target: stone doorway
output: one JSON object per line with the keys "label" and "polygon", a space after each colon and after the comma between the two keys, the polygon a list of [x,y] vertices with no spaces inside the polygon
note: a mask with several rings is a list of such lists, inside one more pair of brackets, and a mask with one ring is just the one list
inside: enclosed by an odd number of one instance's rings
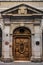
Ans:
{"label": "stone doorway", "polygon": [[14,60],[21,61],[26,61],[30,60],[32,54],[31,51],[31,31],[25,27],[20,27],[16,29],[13,31],[13,45],[12,49],[13,53],[12,51],[13,55]]}

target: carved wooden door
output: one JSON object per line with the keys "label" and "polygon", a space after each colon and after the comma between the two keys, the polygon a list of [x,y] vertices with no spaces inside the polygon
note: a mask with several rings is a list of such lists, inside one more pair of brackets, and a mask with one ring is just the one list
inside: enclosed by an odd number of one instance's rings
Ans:
{"label": "carved wooden door", "polygon": [[14,45],[13,50],[13,55],[15,60],[30,60],[31,54],[31,47],[30,42],[31,44],[30,39],[30,37],[28,36],[23,37],[25,36],[20,37],[22,36],[18,37],[14,37],[13,44],[14,42],[13,47]]}

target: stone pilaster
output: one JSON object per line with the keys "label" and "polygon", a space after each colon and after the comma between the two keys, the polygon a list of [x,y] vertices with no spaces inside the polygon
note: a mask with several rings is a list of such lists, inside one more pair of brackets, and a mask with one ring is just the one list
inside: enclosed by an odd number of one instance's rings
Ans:
{"label": "stone pilaster", "polygon": [[39,62],[43,60],[42,59],[41,55],[42,57],[41,50],[42,52],[41,47],[42,49],[41,42],[41,35],[40,30],[40,26],[34,26],[34,36],[32,36],[33,40],[32,38],[32,54],[31,61],[33,61],[38,62],[39,60]]}
{"label": "stone pilaster", "polygon": [[5,62],[9,62],[13,60],[10,58],[9,50],[11,49],[9,49],[10,41],[10,26],[8,24],[7,26],[5,25],[3,32],[3,55],[1,60]]}
{"label": "stone pilaster", "polygon": [[42,62],[43,60],[43,18],[42,16],[41,23],[41,36],[42,48],[41,47],[42,51]]}

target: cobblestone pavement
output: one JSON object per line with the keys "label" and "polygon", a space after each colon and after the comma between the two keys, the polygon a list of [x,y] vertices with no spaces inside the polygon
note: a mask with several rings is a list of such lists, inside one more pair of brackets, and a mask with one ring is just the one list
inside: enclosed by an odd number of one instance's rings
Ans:
{"label": "cobblestone pavement", "polygon": [[0,65],[43,65],[43,62],[12,62],[8,63],[0,62]]}

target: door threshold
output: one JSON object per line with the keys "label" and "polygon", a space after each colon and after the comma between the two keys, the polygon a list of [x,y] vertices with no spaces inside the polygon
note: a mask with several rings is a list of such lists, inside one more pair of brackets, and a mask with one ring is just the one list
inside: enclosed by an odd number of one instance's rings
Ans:
{"label": "door threshold", "polygon": [[30,61],[13,61],[16,62],[32,62]]}

